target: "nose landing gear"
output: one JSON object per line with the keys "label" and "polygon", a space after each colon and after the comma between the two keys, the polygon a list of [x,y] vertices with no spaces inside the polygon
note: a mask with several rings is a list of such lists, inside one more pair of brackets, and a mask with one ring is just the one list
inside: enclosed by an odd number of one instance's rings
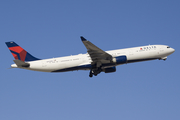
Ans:
{"label": "nose landing gear", "polygon": [[158,60],[164,60],[164,62],[167,58],[168,57],[163,57]]}

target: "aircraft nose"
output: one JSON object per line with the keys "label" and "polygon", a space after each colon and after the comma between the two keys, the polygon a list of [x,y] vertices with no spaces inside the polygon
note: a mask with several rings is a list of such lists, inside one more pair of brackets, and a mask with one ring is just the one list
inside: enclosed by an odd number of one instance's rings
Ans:
{"label": "aircraft nose", "polygon": [[175,52],[175,49],[171,48],[170,47],[169,52],[171,54]]}
{"label": "aircraft nose", "polygon": [[173,54],[175,51],[176,50],[172,48],[171,52],[172,51]]}

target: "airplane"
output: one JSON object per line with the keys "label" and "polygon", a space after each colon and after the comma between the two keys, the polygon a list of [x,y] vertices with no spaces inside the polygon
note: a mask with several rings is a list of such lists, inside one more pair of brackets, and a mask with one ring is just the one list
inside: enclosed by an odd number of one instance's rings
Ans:
{"label": "airplane", "polygon": [[96,46],[94,44],[87,40],[82,36],[80,37],[87,50],[87,54],[81,54],[62,57],[47,59],[40,59],[33,56],[14,42],[5,42],[8,47],[13,56],[14,56],[15,60],[13,60],[15,64],[11,64],[11,68],[18,68],[36,71],[49,72],[64,72],[80,70],[89,70],[89,77],[91,77],[96,76],[102,72],[109,73],[116,72],[116,66],[125,64],[130,63],[139,62],[143,61],[159,59],[160,60],[166,60],[169,55],[173,53],[176,50],[166,45],[152,45],[136,47],[130,48],[113,50],[109,51],[104,51]]}

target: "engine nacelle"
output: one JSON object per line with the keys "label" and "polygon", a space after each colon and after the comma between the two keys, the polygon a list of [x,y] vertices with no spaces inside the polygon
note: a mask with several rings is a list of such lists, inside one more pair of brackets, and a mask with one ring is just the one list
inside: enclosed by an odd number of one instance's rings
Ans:
{"label": "engine nacelle", "polygon": [[116,67],[112,67],[108,68],[105,68],[104,71],[106,73],[116,72]]}
{"label": "engine nacelle", "polygon": [[127,62],[127,57],[125,56],[117,56],[119,57],[115,57],[112,59],[113,63],[120,64],[128,63]]}

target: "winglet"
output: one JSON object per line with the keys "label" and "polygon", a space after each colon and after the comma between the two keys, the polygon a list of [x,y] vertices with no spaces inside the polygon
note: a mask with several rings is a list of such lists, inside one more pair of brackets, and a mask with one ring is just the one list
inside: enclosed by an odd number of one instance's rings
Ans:
{"label": "winglet", "polygon": [[80,37],[82,41],[88,41],[82,36]]}

